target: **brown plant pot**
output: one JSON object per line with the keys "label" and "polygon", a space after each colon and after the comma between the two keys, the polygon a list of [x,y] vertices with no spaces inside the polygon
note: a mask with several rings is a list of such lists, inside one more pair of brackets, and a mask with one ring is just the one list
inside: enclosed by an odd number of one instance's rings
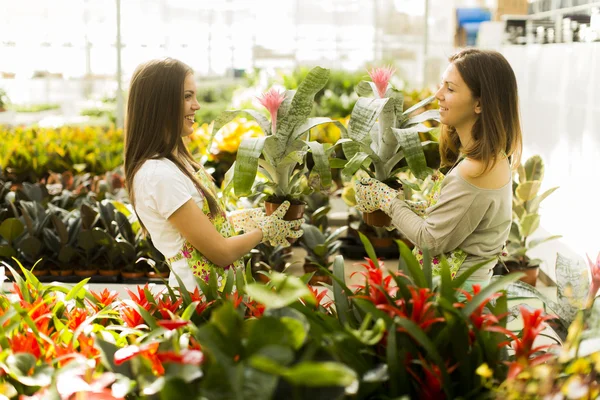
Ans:
{"label": "brown plant pot", "polygon": [[98,271],[97,269],[89,269],[85,270],[75,270],[74,272],[76,276],[85,277],[90,277],[95,275],[99,272]]}
{"label": "brown plant pot", "polygon": [[[5,268],[5,275],[9,277],[13,277],[14,276],[11,270],[7,268]],[[16,270],[18,275],[23,276],[23,274],[20,268],[19,269],[18,267],[14,269]]]}
{"label": "brown plant pot", "polygon": [[[286,221],[292,221],[301,219],[303,217],[306,204],[302,204],[294,205],[292,203],[283,218]],[[265,211],[267,216],[271,215],[282,203],[273,203],[264,201]],[[288,238],[289,243],[294,243],[298,240],[295,238]]]}
{"label": "brown plant pot", "polygon": [[[292,221],[297,220],[302,218],[304,214],[305,204],[300,204],[298,205],[291,205],[286,213],[283,218],[284,220],[288,221]],[[271,215],[282,203],[273,203],[264,201],[265,211],[267,216]]]}
{"label": "brown plant pot", "polygon": [[380,227],[385,227],[391,225],[391,218],[381,210],[376,210],[376,211],[369,213],[363,212],[363,219],[365,223],[371,226]]}
{"label": "brown plant pot", "polygon": [[136,279],[141,278],[145,276],[145,272],[142,271],[132,272],[121,271],[121,276],[126,279]]}
{"label": "brown plant pot", "polygon": [[45,269],[39,269],[41,270],[35,269],[30,271],[33,275],[37,277],[49,275],[49,271]]}
{"label": "brown plant pot", "polygon": [[311,273],[315,272],[311,278],[308,283],[309,285],[314,286],[321,282],[328,284],[332,284],[332,278],[328,275],[317,275],[321,271],[319,267],[309,262],[305,262],[303,268],[305,273]]}
{"label": "brown plant pot", "polygon": [[394,238],[389,237],[383,238],[368,236],[368,238],[372,245],[376,248],[385,248],[393,246],[395,246]]}
{"label": "brown plant pot", "polygon": [[146,274],[147,277],[152,278],[168,278],[170,274],[170,271],[160,272],[158,273],[154,271],[148,271]]}
{"label": "brown plant pot", "polygon": [[526,274],[520,280],[530,285],[535,287],[537,282],[537,278],[539,273],[539,267],[522,268],[512,263],[506,263],[506,266],[509,272],[509,273],[516,272],[521,272]]}
{"label": "brown plant pot", "polygon": [[69,276],[73,275],[74,272],[73,269],[69,269],[65,270],[50,270],[50,274],[53,276]]}
{"label": "brown plant pot", "polygon": [[107,270],[99,269],[99,275],[104,276],[116,276],[120,275],[120,271],[118,270]]}

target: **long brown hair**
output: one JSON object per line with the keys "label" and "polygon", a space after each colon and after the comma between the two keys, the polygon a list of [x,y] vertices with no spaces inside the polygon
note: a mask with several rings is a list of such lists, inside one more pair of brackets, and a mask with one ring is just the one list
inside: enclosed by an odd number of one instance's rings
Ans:
{"label": "long brown hair", "polygon": [[184,82],[187,75],[193,73],[191,68],[182,62],[171,58],[151,60],[138,66],[134,73],[130,84],[125,125],[125,142],[124,159],[125,181],[131,203],[135,207],[135,200],[133,184],[135,174],[146,160],[165,158],[173,162],[185,175],[191,179],[200,193],[207,199],[212,217],[220,212],[220,207],[214,195],[195,177],[191,167],[196,171],[203,167],[195,160],[186,147],[182,137],[184,106]]}
{"label": "long brown hair", "polygon": [[474,49],[464,49],[451,56],[449,60],[456,67],[472,94],[480,103],[481,111],[472,129],[471,135],[473,139],[469,148],[462,148],[458,134],[453,126],[442,125],[439,143],[442,166],[450,166],[456,163],[461,150],[467,157],[483,162],[485,167],[481,174],[485,173],[495,164],[497,155],[503,152],[511,161],[511,165],[513,169],[519,165],[522,151],[522,137],[519,112],[518,92],[516,78],[513,70],[507,60],[499,52]]}

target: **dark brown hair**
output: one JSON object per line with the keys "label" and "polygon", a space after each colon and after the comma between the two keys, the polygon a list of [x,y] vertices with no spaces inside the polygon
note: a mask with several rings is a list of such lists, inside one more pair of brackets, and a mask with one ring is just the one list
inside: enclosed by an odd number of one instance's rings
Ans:
{"label": "dark brown hair", "polygon": [[133,75],[129,90],[125,128],[125,143],[124,158],[125,180],[131,203],[135,207],[135,200],[133,184],[135,174],[146,160],[165,158],[173,162],[185,175],[191,179],[201,194],[207,199],[212,217],[221,211],[215,196],[196,177],[190,167],[197,171],[202,167],[189,152],[184,143],[182,137],[184,106],[184,82],[187,75],[193,73],[190,67],[176,59],[166,58],[149,61],[138,66]]}
{"label": "dark brown hair", "polygon": [[457,162],[460,150],[468,157],[485,163],[482,174],[489,170],[496,161],[497,155],[503,152],[510,158],[512,168],[519,166],[522,150],[522,137],[519,113],[518,92],[516,78],[513,70],[507,60],[499,52],[474,49],[462,49],[450,57],[449,61],[455,66],[474,97],[479,100],[481,111],[472,129],[472,136],[473,140],[468,148],[461,149],[460,139],[454,127],[442,124],[440,139],[440,155],[443,166],[450,166]]}

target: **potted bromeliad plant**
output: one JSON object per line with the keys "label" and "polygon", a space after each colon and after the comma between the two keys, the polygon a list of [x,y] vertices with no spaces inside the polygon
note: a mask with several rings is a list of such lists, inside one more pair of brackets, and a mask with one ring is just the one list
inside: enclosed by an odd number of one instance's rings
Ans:
{"label": "potted bromeliad plant", "polygon": [[329,229],[323,229],[314,225],[308,224],[303,224],[302,227],[304,233],[300,240],[300,244],[306,251],[305,262],[303,266],[305,273],[313,273],[313,274],[308,284],[314,285],[318,282],[323,282],[331,284],[331,278],[324,270],[331,266],[333,257],[343,243],[339,239],[340,235],[346,231],[348,227],[344,226],[335,230]]}
{"label": "potted bromeliad plant", "polygon": [[[428,145],[430,141],[421,142],[420,133],[425,133],[435,129],[427,125],[428,121],[439,121],[439,110],[433,109],[414,115],[421,109],[432,102],[435,96],[430,96],[406,110],[403,109],[404,101],[403,93],[388,83],[395,70],[390,67],[372,69],[369,73],[373,82],[363,81],[356,86],[356,92],[360,95],[353,109],[348,125],[347,131],[343,131],[344,136],[352,141],[343,143],[343,149],[348,161],[342,172],[345,179],[349,179],[360,169],[364,170],[372,177],[397,190],[403,186],[397,176],[399,172],[410,170],[417,179],[424,179],[429,173],[423,146]],[[372,213],[365,213],[364,219],[367,224],[380,227],[389,225],[391,219],[379,210]],[[402,160],[406,161],[407,166],[397,167]]]}
{"label": "potted bromeliad plant", "polygon": [[527,254],[530,250],[545,242],[560,238],[560,234],[547,237],[533,239],[529,238],[538,228],[540,224],[539,206],[543,200],[555,191],[559,187],[553,187],[538,195],[544,175],[544,163],[539,155],[534,155],[518,168],[518,182],[513,182],[513,220],[506,248],[508,254],[502,259],[509,272],[520,271],[527,275],[521,280],[535,287],[541,261],[538,257],[533,259]]}
{"label": "potted bromeliad plant", "polygon": [[[332,184],[329,156],[335,145],[318,143],[307,139],[310,129],[323,124],[334,123],[341,129],[346,130],[340,122],[326,118],[309,118],[313,105],[315,96],[325,85],[329,76],[329,69],[314,67],[295,91],[290,90],[280,93],[274,89],[269,90],[258,100],[269,111],[271,122],[259,112],[250,109],[225,111],[215,122],[213,132],[217,132],[220,128],[240,114],[244,114],[257,122],[266,136],[244,138],[239,146],[235,163],[226,177],[226,186],[232,182],[236,196],[246,196],[251,193],[258,172],[266,179],[266,186],[270,193],[265,202],[265,210],[268,215],[287,199],[292,205],[284,217],[289,220],[300,219],[303,215],[304,206],[299,197],[312,189],[327,190]],[[313,153],[314,167],[307,178],[306,156],[309,151]]]}

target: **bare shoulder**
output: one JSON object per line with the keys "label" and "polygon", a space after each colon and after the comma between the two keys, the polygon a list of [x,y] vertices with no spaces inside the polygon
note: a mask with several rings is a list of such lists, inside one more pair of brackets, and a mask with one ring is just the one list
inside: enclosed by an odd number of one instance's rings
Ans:
{"label": "bare shoulder", "polygon": [[498,189],[504,187],[511,179],[510,165],[507,159],[504,158],[499,160],[488,170],[484,172],[485,164],[479,160],[466,159],[458,166],[458,172],[463,179],[475,186],[484,189]]}

